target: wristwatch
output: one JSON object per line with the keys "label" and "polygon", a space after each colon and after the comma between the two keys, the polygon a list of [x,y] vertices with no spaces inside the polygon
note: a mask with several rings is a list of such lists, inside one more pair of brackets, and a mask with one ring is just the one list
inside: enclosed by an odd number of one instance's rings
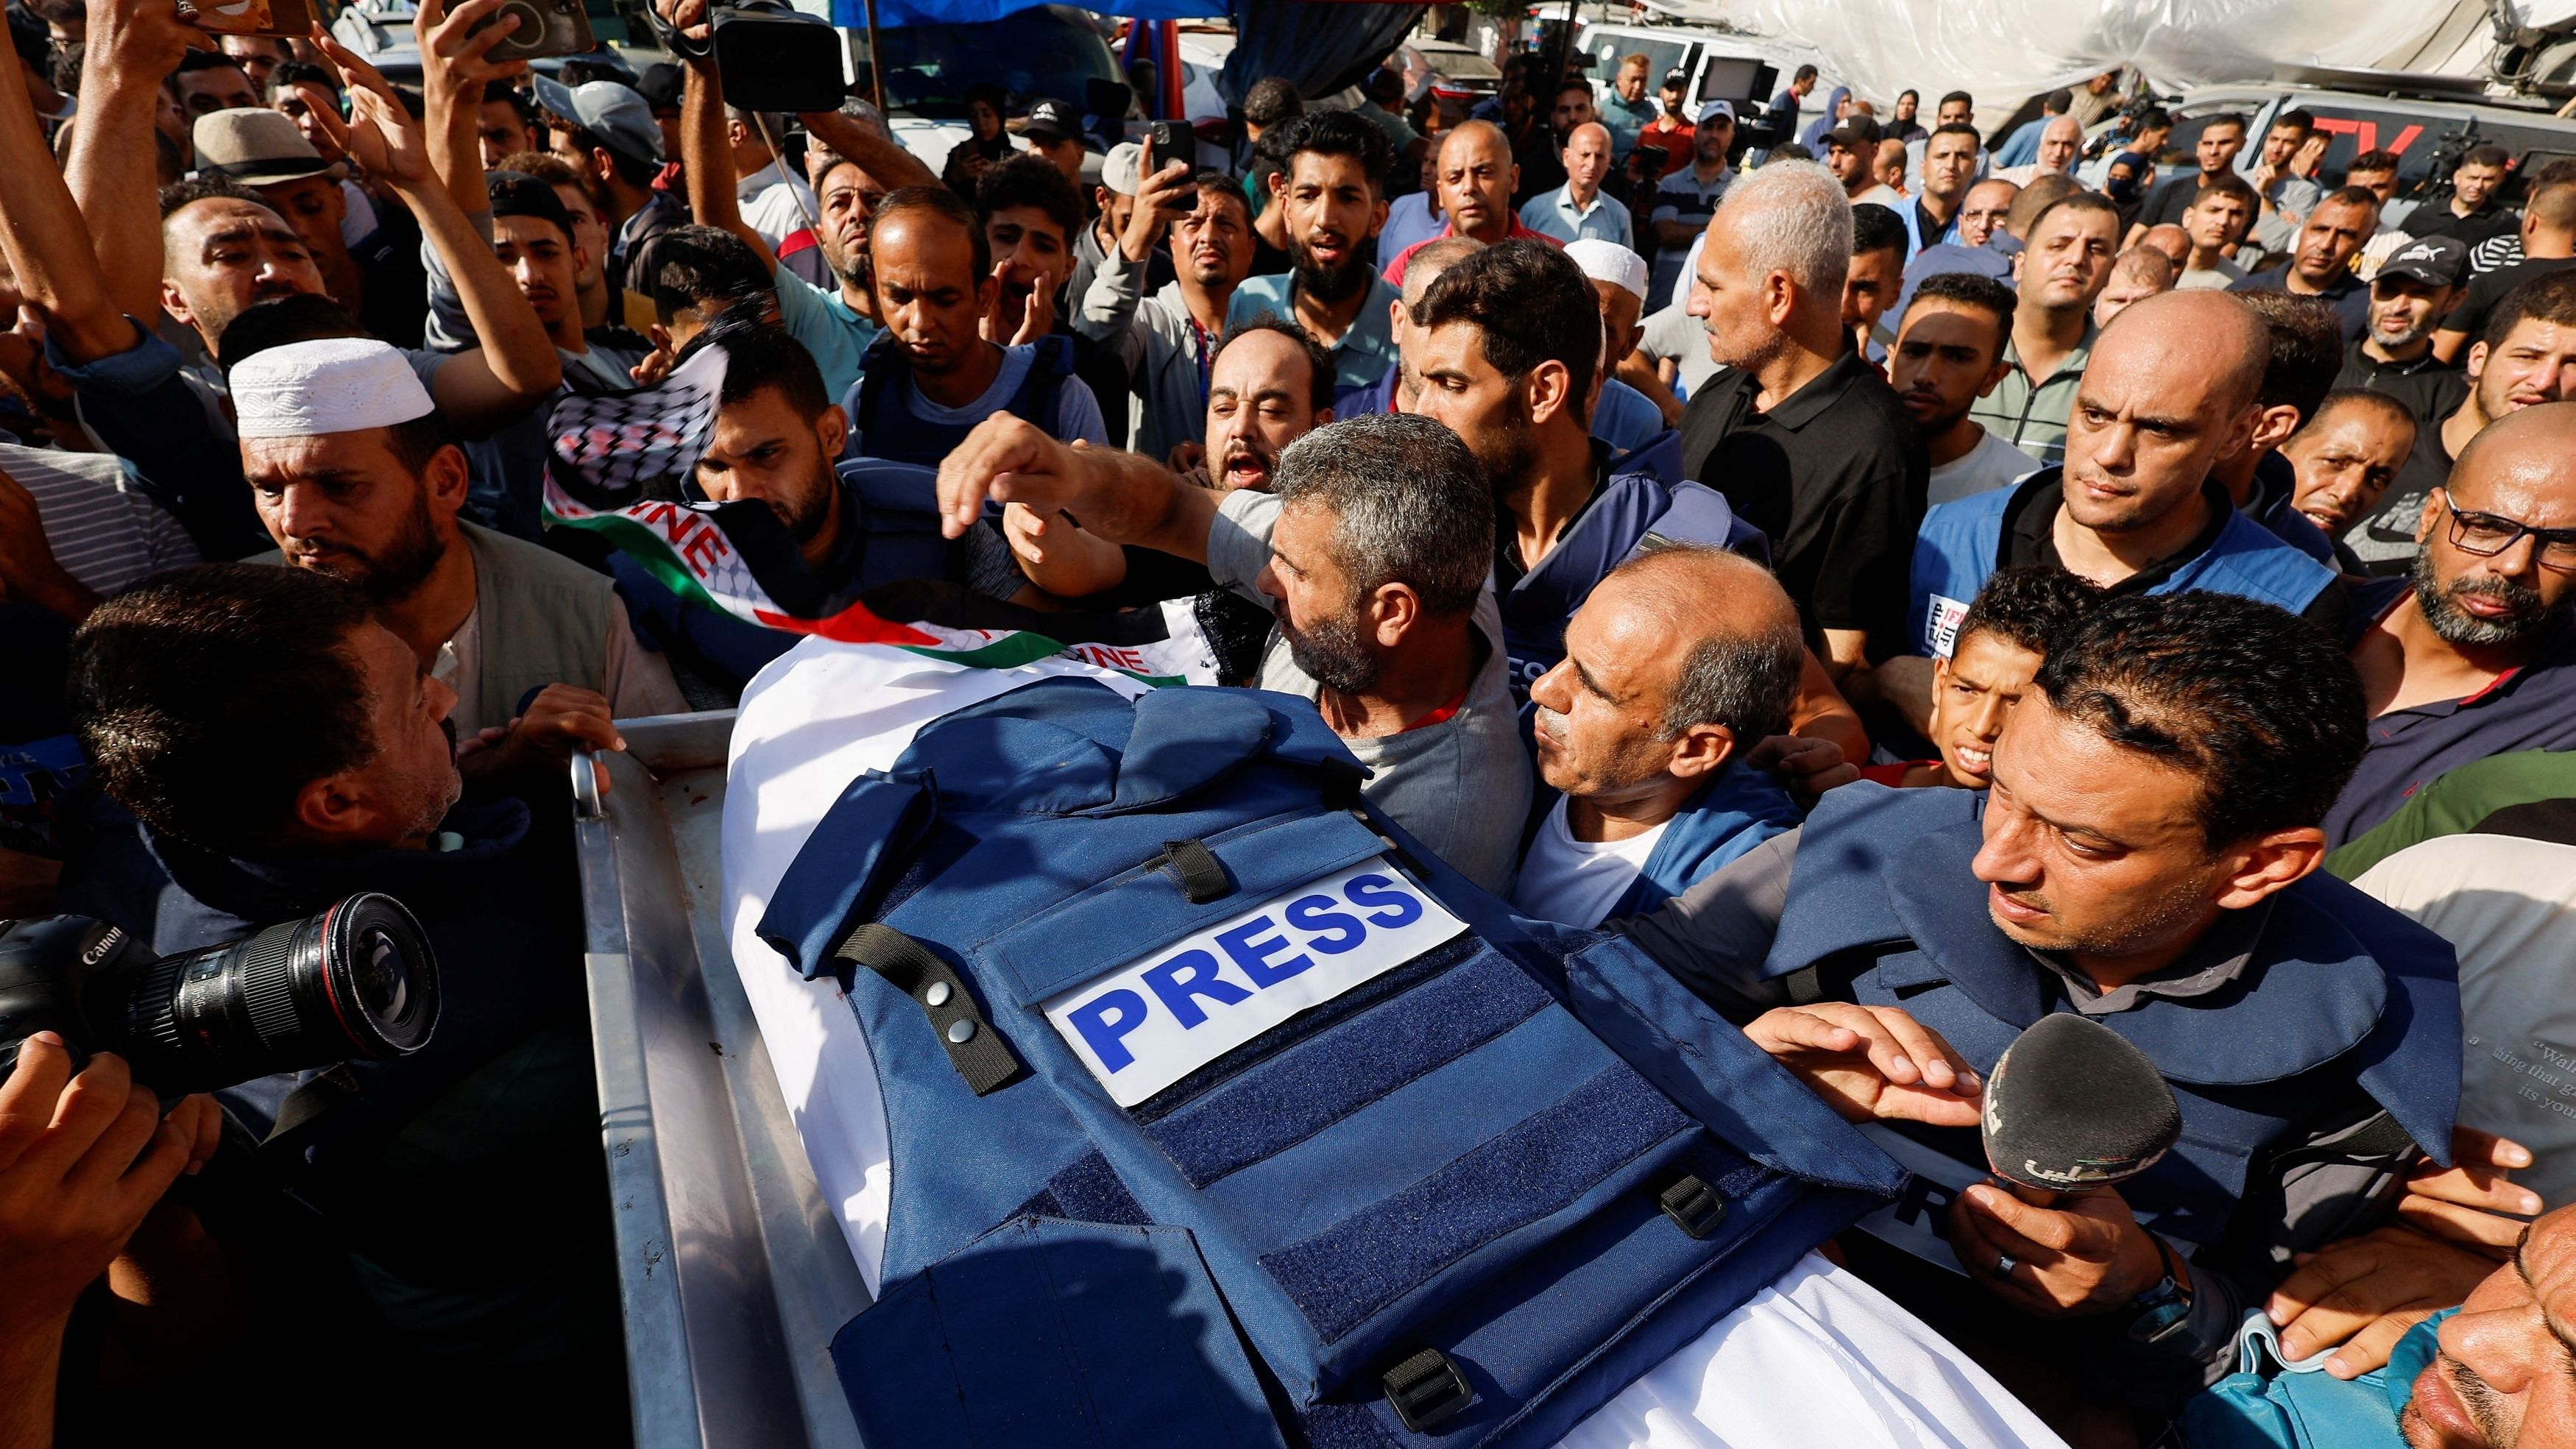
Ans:
{"label": "wristwatch", "polygon": [[2183,1281],[2185,1276],[2171,1248],[2157,1233],[2148,1233],[2167,1269],[2156,1285],[2131,1300],[2131,1319],[2125,1333],[2132,1342],[2144,1345],[2156,1344],[2180,1332],[2191,1318],[2192,1294]]}

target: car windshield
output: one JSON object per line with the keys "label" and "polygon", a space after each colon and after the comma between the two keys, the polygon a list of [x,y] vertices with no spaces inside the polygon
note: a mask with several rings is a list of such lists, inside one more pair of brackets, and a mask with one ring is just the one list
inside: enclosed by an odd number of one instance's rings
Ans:
{"label": "car windshield", "polygon": [[965,91],[970,84],[989,81],[1004,87],[1015,114],[1038,98],[1056,98],[1081,108],[1091,80],[1114,81],[1119,78],[1108,48],[1095,31],[1046,7],[989,23],[911,26],[880,31],[881,61],[887,98],[892,108],[925,117],[957,118],[966,115]]}

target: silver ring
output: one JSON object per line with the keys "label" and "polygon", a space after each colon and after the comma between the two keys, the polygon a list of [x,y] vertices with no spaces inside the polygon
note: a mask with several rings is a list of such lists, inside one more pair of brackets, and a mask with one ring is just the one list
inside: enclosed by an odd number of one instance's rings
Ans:
{"label": "silver ring", "polygon": [[1999,1254],[1995,1264],[1995,1271],[1998,1277],[2009,1277],[2018,1265],[2016,1259],[2007,1254]]}

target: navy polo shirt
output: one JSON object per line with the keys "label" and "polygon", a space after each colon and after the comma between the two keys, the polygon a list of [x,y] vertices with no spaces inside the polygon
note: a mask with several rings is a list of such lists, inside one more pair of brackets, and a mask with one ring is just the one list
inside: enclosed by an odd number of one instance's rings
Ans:
{"label": "navy polo shirt", "polygon": [[[2471,694],[2385,713],[2369,722],[2369,747],[2353,778],[2323,822],[2329,847],[2339,846],[2384,821],[2421,788],[2455,766],[2514,751],[2576,749],[2576,619],[2562,612],[2535,657]],[[2410,580],[2395,578],[2354,584],[2348,647],[2410,594]]]}
{"label": "navy polo shirt", "polygon": [[[2368,285],[2347,272],[2338,276],[2324,291],[2314,295],[2334,308],[2346,344],[2356,341],[2367,331],[2370,296]],[[2238,292],[2261,290],[2289,291],[2288,276],[2292,263],[2285,262],[2275,268],[2248,276],[2230,286],[2228,290]]]}

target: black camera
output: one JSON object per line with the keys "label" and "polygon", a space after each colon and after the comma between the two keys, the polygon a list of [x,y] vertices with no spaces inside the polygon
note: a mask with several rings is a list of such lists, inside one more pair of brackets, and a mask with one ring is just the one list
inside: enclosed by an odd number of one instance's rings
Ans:
{"label": "black camera", "polygon": [[100,1050],[118,1054],[165,1099],[357,1058],[388,1059],[414,1054],[429,1042],[440,1010],[434,955],[419,924],[404,906],[384,894],[362,892],[307,918],[276,924],[234,941],[156,958],[117,927],[78,915],[0,922],[0,1079],[13,1070],[24,1038],[51,1029],[70,1046],[77,1065]]}
{"label": "black camera", "polygon": [[487,55],[494,62],[586,54],[598,46],[582,0],[508,0],[487,23],[500,26],[506,35]]}
{"label": "black camera", "polygon": [[735,4],[710,7],[711,35],[704,41],[686,39],[668,23],[667,0],[656,0],[646,11],[650,24],[668,50],[693,59],[713,54],[725,102],[743,110],[802,114],[837,110],[846,97],[841,36],[828,21],[795,10],[780,0],[738,0]]}

